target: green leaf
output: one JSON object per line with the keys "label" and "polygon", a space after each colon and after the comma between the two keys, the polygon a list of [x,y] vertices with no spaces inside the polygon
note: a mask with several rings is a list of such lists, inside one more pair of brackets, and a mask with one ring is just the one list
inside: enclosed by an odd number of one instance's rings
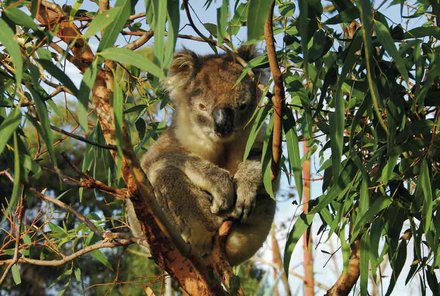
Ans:
{"label": "green leaf", "polygon": [[293,226],[292,230],[289,233],[286,243],[284,253],[284,270],[286,275],[289,275],[289,267],[292,255],[297,243],[302,236],[306,230],[311,225],[313,220],[314,214],[307,214],[302,213],[298,218]]}
{"label": "green leaf", "polygon": [[285,135],[289,161],[294,174],[295,184],[297,188],[298,194],[301,200],[303,187],[302,180],[302,165],[300,155],[299,144],[298,137],[296,131],[296,126],[295,121],[293,115],[290,110],[286,110],[285,115],[287,117],[283,122],[283,127]]}
{"label": "green leaf", "polygon": [[164,74],[162,70],[156,65],[149,60],[144,57],[140,54],[126,48],[121,48],[111,47],[113,48],[108,48],[99,53],[103,57],[120,63],[127,64],[134,66],[142,70],[150,73],[155,76],[159,78],[164,78]]}
{"label": "green leaf", "polygon": [[360,216],[364,214],[368,211],[369,211],[370,205],[370,200],[368,188],[368,180],[367,180],[364,178],[363,178],[361,183],[360,192],[359,207],[359,211],[358,215]]}
{"label": "green leaf", "polygon": [[21,121],[21,111],[19,107],[13,109],[10,113],[3,121],[0,125],[0,154],[1,154],[11,136],[17,128],[19,125]]}
{"label": "green leaf", "polygon": [[393,290],[401,271],[407,258],[407,248],[406,241],[402,240],[399,244],[397,252],[397,255],[390,259],[390,264],[392,267],[393,272],[390,281],[386,294],[386,296],[390,296]]}
{"label": "green leaf", "polygon": [[436,26],[431,26],[429,27],[417,27],[410,30],[406,33],[405,32],[405,37],[406,39],[411,38],[418,38],[429,37],[431,36],[437,39],[440,39],[440,27]]}
{"label": "green leaf", "polygon": [[263,176],[263,184],[266,191],[271,197],[271,198],[275,199],[273,187],[273,183],[272,176],[273,178],[272,169],[272,133],[274,121],[274,117],[272,112],[266,131],[265,132],[265,136],[262,149],[262,159],[261,164],[262,162]]}
{"label": "green leaf", "polygon": [[99,32],[103,30],[113,22],[121,12],[122,8],[123,7],[114,7],[109,10],[102,12],[101,12],[94,17],[87,30],[84,34],[83,36],[86,40],[87,39],[93,36]]}
{"label": "green leaf", "polygon": [[16,40],[14,33],[8,25],[4,20],[0,18],[0,43],[5,47],[12,59],[12,61],[15,67],[16,87],[20,85],[21,83],[23,72],[23,62],[20,48]]}
{"label": "green leaf", "polygon": [[37,110],[38,118],[41,124],[42,128],[42,137],[45,143],[51,160],[53,165],[57,166],[56,158],[55,156],[53,144],[53,138],[52,131],[50,127],[50,122],[47,107],[45,103],[36,90],[34,90],[33,86],[27,86],[32,95]]}
{"label": "green leaf", "polygon": [[301,45],[303,56],[303,63],[302,67],[305,71],[305,75],[307,81],[308,79],[308,70],[309,56],[308,47],[307,45],[310,37],[308,36],[309,26],[309,22],[310,22],[308,17],[309,11],[309,6],[306,0],[300,0],[298,1],[299,9],[299,22],[298,24],[299,34],[301,38],[300,43],[301,41]]}
{"label": "green leaf", "polygon": [[96,250],[90,253],[94,258],[95,258],[101,263],[105,266],[111,270],[113,270],[113,269],[110,263],[105,255],[99,250]]}
{"label": "green leaf", "polygon": [[123,149],[122,151],[123,145],[123,137],[122,133],[123,125],[123,107],[124,99],[122,91],[117,80],[115,75],[114,87],[113,106],[115,120],[116,136],[117,150],[118,154],[117,165],[116,172],[117,170],[117,176],[119,179],[122,175],[122,169]]}
{"label": "green leaf", "polygon": [[372,20],[372,11],[371,2],[368,0],[356,0],[357,4],[361,13],[361,19],[363,27],[361,29],[364,45],[365,62],[367,70],[368,83],[370,91],[374,109],[377,119],[382,127],[386,134],[388,134],[388,129],[382,117],[379,104],[379,95],[375,81],[374,76],[373,78],[374,72],[372,69],[372,39],[371,41],[372,28],[371,24]]}
{"label": "green leaf", "polygon": [[75,268],[74,270],[74,274],[76,281],[81,282],[81,269],[79,268]]}
{"label": "green leaf", "polygon": [[98,52],[108,47],[113,46],[117,39],[120,33],[124,27],[128,18],[130,15],[131,5],[131,1],[127,0],[117,0],[114,8],[120,8],[120,13],[116,15],[116,17],[112,20],[111,24],[106,27],[104,31],[103,36],[97,50]]}
{"label": "green leaf", "polygon": [[90,93],[93,87],[96,77],[98,71],[96,61],[87,68],[83,75],[83,79],[82,79],[78,93],[78,97],[79,104],[77,105],[78,111],[78,120],[83,130],[87,133],[88,129],[88,105]]}
{"label": "green leaf", "polygon": [[19,264],[14,264],[11,269],[12,274],[13,278],[15,284],[17,285],[21,284],[21,280],[20,271],[18,265]]}
{"label": "green leaf", "polygon": [[167,41],[165,49],[164,63],[164,67],[167,68],[171,62],[174,54],[177,39],[179,31],[180,19],[179,0],[168,0],[167,4],[168,16],[168,30]]}
{"label": "green leaf", "polygon": [[49,60],[43,59],[37,59],[38,63],[40,63],[46,71],[50,74],[70,90],[75,97],[78,95],[78,90],[70,78],[66,75],[64,71],[60,69]]}
{"label": "green leaf", "polygon": [[265,124],[265,121],[268,114],[271,108],[267,105],[263,106],[265,107],[261,107],[256,110],[254,115],[255,117],[252,128],[249,135],[246,145],[244,155],[244,160],[246,160],[249,156],[252,149],[259,135],[261,130]]}
{"label": "green leaf", "polygon": [[396,155],[392,156],[391,156],[388,160],[382,171],[381,178],[382,183],[387,185],[393,171],[395,166],[396,166],[398,158],[400,158]]}
{"label": "green leaf", "polygon": [[259,40],[263,39],[264,33],[264,26],[270,10],[272,4],[274,0],[249,0],[249,4],[247,20],[247,40],[250,41],[255,40]]}
{"label": "green leaf", "polygon": [[7,17],[15,23],[19,25],[21,25],[30,28],[35,31],[38,31],[38,27],[36,23],[34,23],[33,19],[22,10],[16,7],[11,7],[2,11],[7,15]]}
{"label": "green leaf", "polygon": [[405,63],[402,57],[395,46],[393,39],[389,31],[386,26],[376,19],[374,22],[374,29],[376,33],[377,37],[386,50],[393,59],[398,70],[402,76],[405,81],[409,81],[408,71],[407,71]]}
{"label": "green leaf", "polygon": [[425,158],[422,162],[420,170],[421,170],[419,178],[418,187],[420,187],[423,193],[424,199],[422,211],[422,217],[424,233],[427,234],[432,220],[433,208],[433,201],[431,185],[429,170],[428,165]]}
{"label": "green leaf", "polygon": [[221,45],[226,35],[227,24],[229,16],[229,0],[222,0],[222,4],[220,8],[217,9],[217,39],[217,44]]}
{"label": "green leaf", "polygon": [[161,68],[163,68],[164,57],[165,47],[164,48],[165,42],[164,43],[165,34],[165,30],[167,11],[167,1],[159,0],[153,0],[154,14],[155,21],[154,24],[154,38],[153,53],[155,58],[154,62]]}
{"label": "green leaf", "polygon": [[369,222],[379,213],[386,208],[392,203],[392,199],[389,197],[385,196],[381,196],[373,202],[373,203],[369,209],[355,224],[353,229],[352,240],[354,240],[357,236],[364,225]]}
{"label": "green leaf", "polygon": [[1,220],[1,224],[2,223],[6,220],[8,214],[10,214],[13,207],[14,208],[18,203],[19,198],[20,194],[21,178],[22,172],[21,174],[20,157],[20,152],[17,137],[17,133],[13,133],[14,151],[14,178],[12,191],[10,199],[8,203],[8,206],[6,210],[6,213]]}

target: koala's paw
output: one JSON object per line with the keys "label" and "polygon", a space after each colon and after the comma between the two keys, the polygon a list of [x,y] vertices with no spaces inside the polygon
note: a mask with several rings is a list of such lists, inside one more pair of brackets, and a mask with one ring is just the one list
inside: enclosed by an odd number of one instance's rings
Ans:
{"label": "koala's paw", "polygon": [[262,175],[261,166],[258,161],[251,160],[247,160],[239,164],[238,169],[234,177],[235,182],[237,190],[237,198],[236,203],[234,209],[231,214],[231,217],[235,219],[239,219],[243,221],[246,221],[255,205],[258,188],[261,186],[262,180]]}
{"label": "koala's paw", "polygon": [[210,209],[213,214],[217,214],[221,211],[227,210],[231,208],[233,204],[235,196],[235,193],[233,181],[229,173],[225,170],[217,174],[216,178],[212,182],[212,186],[209,192],[212,196],[212,203]]}
{"label": "koala's paw", "polygon": [[235,219],[239,219],[244,222],[246,221],[256,204],[256,200],[257,192],[245,186],[238,186],[237,191],[237,198],[236,202],[235,207],[230,216]]}

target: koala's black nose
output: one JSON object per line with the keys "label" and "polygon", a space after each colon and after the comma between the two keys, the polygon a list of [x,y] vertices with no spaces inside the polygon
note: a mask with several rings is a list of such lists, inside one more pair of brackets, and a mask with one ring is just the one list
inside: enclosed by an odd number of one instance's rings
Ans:
{"label": "koala's black nose", "polygon": [[232,132],[233,128],[234,118],[234,111],[230,108],[219,108],[214,110],[213,114],[214,122],[214,128],[215,132],[221,135],[226,135]]}

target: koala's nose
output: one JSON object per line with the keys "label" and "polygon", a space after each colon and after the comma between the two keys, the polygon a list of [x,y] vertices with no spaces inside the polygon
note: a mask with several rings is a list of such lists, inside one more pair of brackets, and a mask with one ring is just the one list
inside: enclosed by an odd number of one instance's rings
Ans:
{"label": "koala's nose", "polygon": [[232,132],[233,128],[234,116],[234,111],[230,108],[219,108],[214,110],[213,114],[214,124],[214,128],[215,132],[221,135],[226,135]]}

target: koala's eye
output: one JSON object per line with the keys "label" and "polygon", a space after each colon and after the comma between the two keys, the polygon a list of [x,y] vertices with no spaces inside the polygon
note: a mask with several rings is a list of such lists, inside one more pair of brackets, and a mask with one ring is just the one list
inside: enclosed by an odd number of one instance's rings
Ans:
{"label": "koala's eye", "polygon": [[198,107],[201,111],[206,111],[207,109],[206,105],[205,105],[201,103],[200,104],[199,102]]}
{"label": "koala's eye", "polygon": [[243,110],[247,108],[247,104],[245,103],[240,105],[239,106],[239,110]]}

